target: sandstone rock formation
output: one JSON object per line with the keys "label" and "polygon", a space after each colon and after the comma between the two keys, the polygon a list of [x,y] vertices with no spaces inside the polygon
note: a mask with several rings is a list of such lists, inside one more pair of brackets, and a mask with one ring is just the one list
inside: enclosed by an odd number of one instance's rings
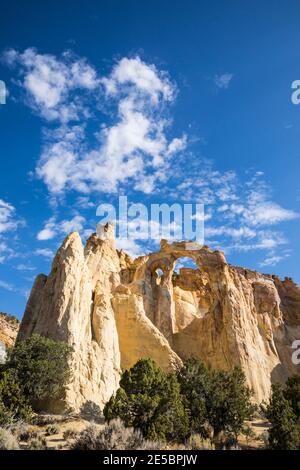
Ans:
{"label": "sandstone rock formation", "polygon": [[20,322],[14,317],[10,315],[0,312],[0,363],[3,363],[5,360],[6,352],[7,348],[13,346],[15,342],[18,332]]}
{"label": "sandstone rock formation", "polygon": [[[66,238],[54,259],[50,276],[41,275],[37,277],[30,296],[17,340],[25,339],[35,332],[57,339],[66,341],[74,347],[73,366],[73,379],[65,391],[64,401],[48,403],[48,408],[57,411],[68,408],[78,411],[85,403],[91,401],[102,407],[117,388],[121,369],[131,367],[140,357],[152,357],[164,370],[172,370],[186,358],[192,356],[201,357],[211,368],[230,369],[236,364],[242,367],[258,402],[268,397],[272,381],[284,381],[290,373],[297,372],[297,367],[292,362],[292,341],[300,338],[300,288],[290,279],[282,281],[276,276],[265,275],[228,264],[222,252],[199,247],[190,242],[169,243],[162,239],[160,251],[133,260],[122,251],[117,251],[112,234],[113,228],[109,224],[103,227],[99,237],[94,233],[83,247],[78,233],[73,233]],[[178,274],[174,270],[176,262],[180,257],[190,257],[199,269],[182,268]]]}

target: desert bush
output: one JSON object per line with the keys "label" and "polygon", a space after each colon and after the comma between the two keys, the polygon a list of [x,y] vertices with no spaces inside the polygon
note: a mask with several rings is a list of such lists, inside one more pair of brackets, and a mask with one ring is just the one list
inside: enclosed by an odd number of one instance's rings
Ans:
{"label": "desert bush", "polygon": [[180,387],[175,374],[168,374],[158,367],[152,359],[142,359],[135,364],[131,369],[124,372],[120,382],[120,387],[105,406],[104,411],[105,420],[109,421],[119,417],[127,427],[133,427],[140,430],[146,439],[154,440],[184,440],[187,436],[189,432],[189,423],[188,416],[182,402],[180,391]]}
{"label": "desert bush", "polygon": [[37,438],[38,437],[38,433],[35,431],[31,429],[27,429],[25,430],[19,434],[19,440],[24,442],[28,442],[29,441]]}
{"label": "desert bush", "polygon": [[104,421],[103,412],[102,414],[101,408],[97,404],[90,400],[87,400],[82,406],[80,410],[80,416],[86,420],[94,422],[98,424],[102,424]]}
{"label": "desert bush", "polygon": [[54,424],[58,422],[63,422],[69,420],[69,416],[50,415],[48,414],[36,414],[32,419],[31,423],[39,427]]}
{"label": "desert bush", "polygon": [[193,433],[190,437],[187,442],[187,443],[186,447],[191,450],[215,450],[215,446],[210,439],[206,438],[203,438],[201,434]]}
{"label": "desert bush", "polygon": [[77,433],[79,432],[71,429],[68,429],[63,432],[63,438],[64,440],[68,440],[77,438],[79,433]]}
{"label": "desert bush", "polygon": [[256,439],[256,435],[252,428],[251,427],[247,425],[246,427],[245,425],[242,431],[243,436],[244,435],[246,439],[247,445],[249,445],[249,444],[252,439]]}
{"label": "desert bush", "polygon": [[69,365],[72,349],[68,344],[50,339],[36,334],[27,339],[19,342],[12,348],[8,352],[5,368],[13,371],[25,395],[32,401],[48,399],[59,398],[61,393],[62,388],[70,379],[71,372]]}
{"label": "desert bush", "polygon": [[49,436],[54,435],[59,433],[59,427],[57,425],[53,424],[52,425],[48,425],[45,432],[47,436]]}
{"label": "desert bush", "polygon": [[144,440],[142,433],[138,430],[131,427],[125,427],[120,419],[115,419],[104,425],[96,425],[94,424],[89,426],[83,431],[82,431],[72,447],[75,450],[128,450],[147,449],[152,450],[153,448],[157,448],[157,443],[153,443],[149,441]]}
{"label": "desert bush", "polygon": [[16,438],[11,432],[6,429],[2,428],[0,428],[0,450],[18,450],[19,448],[18,442]]}
{"label": "desert bush", "polygon": [[46,439],[40,436],[29,441],[27,449],[30,450],[47,450],[47,444]]}

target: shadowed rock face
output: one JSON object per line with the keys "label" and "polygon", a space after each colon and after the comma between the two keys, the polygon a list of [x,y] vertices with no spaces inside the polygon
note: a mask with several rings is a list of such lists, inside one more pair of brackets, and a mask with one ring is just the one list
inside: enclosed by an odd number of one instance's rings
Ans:
{"label": "shadowed rock face", "polygon": [[[198,356],[212,368],[229,369],[236,365],[242,366],[257,401],[267,399],[272,381],[284,381],[289,374],[297,371],[291,360],[293,350],[291,346],[294,339],[300,339],[300,289],[290,280],[281,281],[279,278],[232,266],[227,263],[223,253],[187,242],[169,244],[162,239],[160,251],[133,260],[122,251],[118,252],[111,237],[92,235],[84,248],[77,233],[73,233],[66,238],[54,259],[50,276],[39,275],[32,289],[17,340],[25,339],[35,332],[57,339],[66,341],[74,347],[73,363],[73,379],[65,391],[65,399],[45,405],[51,410],[58,411],[68,408],[78,410],[87,402],[93,402],[102,407],[118,387],[121,367],[129,368],[141,357],[152,357],[164,370],[171,370],[180,365],[183,359],[192,356]],[[174,270],[176,262],[180,257],[190,257],[195,263],[198,269],[182,268],[178,274]]]}

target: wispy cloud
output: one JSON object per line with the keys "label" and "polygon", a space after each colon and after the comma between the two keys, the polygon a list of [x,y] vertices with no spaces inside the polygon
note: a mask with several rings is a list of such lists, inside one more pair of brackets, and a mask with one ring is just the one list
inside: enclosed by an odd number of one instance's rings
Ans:
{"label": "wispy cloud", "polygon": [[63,123],[67,123],[71,120],[78,120],[81,114],[87,113],[82,95],[79,99],[75,92],[78,89],[86,91],[94,90],[99,84],[95,70],[87,63],[86,59],[77,58],[69,52],[64,52],[62,60],[58,60],[54,55],[46,54],[39,54],[35,48],[30,48],[21,53],[13,49],[5,51],[3,55],[3,59],[9,66],[14,67],[18,66],[21,79],[21,84],[27,93],[28,104],[45,119],[50,121],[57,120]]}
{"label": "wispy cloud", "polygon": [[[275,261],[276,249],[283,246],[288,246],[288,238],[276,228],[282,223],[292,221],[299,217],[298,212],[283,207],[273,200],[271,190],[263,179],[264,175],[261,171],[254,172],[253,176],[243,177],[234,171],[221,172],[214,167],[213,163],[204,159],[200,160],[195,158],[191,155],[189,159],[190,165],[186,165],[185,158],[179,159],[173,169],[173,175],[172,186],[165,187],[162,191],[166,197],[176,198],[180,200],[203,203],[207,217],[205,217],[205,243],[212,246],[223,250],[228,254],[234,252],[260,252],[265,253],[265,258]],[[283,258],[277,260],[282,262]]]}
{"label": "wispy cloud", "polygon": [[44,249],[39,248],[41,249],[36,249],[34,253],[35,254],[39,256],[46,257],[44,258],[52,259],[54,257],[54,253],[51,249],[47,248],[42,248]]}
{"label": "wispy cloud", "polygon": [[44,228],[37,234],[37,239],[41,241],[51,240],[55,237],[60,234],[67,234],[73,231],[83,232],[84,226],[86,221],[84,217],[79,215],[75,215],[72,219],[68,220],[64,220],[57,222],[55,217],[50,218],[46,223]]}
{"label": "wispy cloud", "polygon": [[[77,58],[70,53],[64,53],[60,58],[47,54],[40,54],[32,48],[20,53],[15,50],[6,51],[4,58],[9,65],[18,67],[20,78],[20,84],[27,93],[27,103],[47,121],[59,121],[59,127],[53,131],[49,131],[36,169],[38,178],[43,179],[52,194],[59,195],[71,190],[86,194],[92,191],[111,193],[118,190],[120,186],[131,180],[135,189],[145,193],[151,193],[174,155],[186,148],[186,136],[167,139],[167,130],[170,124],[166,106],[175,100],[177,90],[166,72],[158,70],[155,65],[143,62],[140,57],[123,58],[117,62],[108,76],[100,76],[85,58]],[[110,105],[110,110],[114,110],[115,116],[110,115],[106,121],[98,122],[94,110],[99,100]],[[95,145],[86,145],[96,139],[94,135],[87,134],[87,122],[92,118],[99,128]]]}
{"label": "wispy cloud", "polygon": [[13,205],[1,199],[0,200],[0,234],[10,231],[15,230],[17,226],[18,222],[16,219],[16,211]]}
{"label": "wispy cloud", "polygon": [[11,283],[1,280],[0,281],[0,288],[6,290],[10,292],[14,292],[19,294],[27,298],[29,293],[28,289],[20,288]]}
{"label": "wispy cloud", "polygon": [[24,264],[18,264],[16,267],[17,270],[20,271],[34,271],[37,269],[33,266]]}
{"label": "wispy cloud", "polygon": [[267,257],[259,264],[261,268],[262,267],[269,267],[277,265],[280,262],[284,260],[290,256],[287,252],[286,254],[279,255],[274,254]]}
{"label": "wispy cloud", "polygon": [[220,89],[226,89],[229,87],[230,83],[233,78],[234,75],[231,73],[225,73],[218,75],[216,74],[214,77],[214,82],[216,86]]}
{"label": "wispy cloud", "polygon": [[[6,51],[4,58],[7,64],[17,68],[20,88],[25,92],[27,104],[49,124],[43,132],[43,145],[40,157],[36,163],[36,174],[46,185],[52,199],[63,203],[70,194],[74,196],[77,211],[94,207],[93,200],[98,193],[121,193],[125,190],[140,192],[150,195],[154,192],[166,200],[178,200],[202,203],[206,206],[205,224],[206,242],[229,251],[259,251],[264,258],[265,265],[281,261],[284,256],[276,253],[276,247],[288,246],[288,238],[277,228],[281,223],[292,221],[300,216],[297,212],[274,201],[271,191],[263,181],[264,173],[256,170],[253,177],[242,175],[233,170],[221,171],[210,162],[195,155],[189,147],[190,140],[186,134],[171,136],[170,106],[175,102],[178,91],[168,73],[138,57],[125,57],[115,62],[110,71],[105,75],[88,63],[87,59],[78,57],[69,51],[59,56],[43,54],[32,48],[21,52],[14,50]],[[85,218],[73,210],[71,218],[60,219],[58,211],[47,221],[37,235],[37,240],[46,242],[77,229],[85,237],[90,231]],[[15,229],[15,208],[6,201],[0,200],[0,234]],[[226,90],[231,84],[233,73],[227,72],[213,76],[214,85],[221,90]],[[119,247],[127,248],[135,257],[145,250],[144,244],[119,240]],[[54,254],[47,248],[35,250],[36,254],[50,259]],[[5,246],[0,251],[0,263],[5,255]]]}

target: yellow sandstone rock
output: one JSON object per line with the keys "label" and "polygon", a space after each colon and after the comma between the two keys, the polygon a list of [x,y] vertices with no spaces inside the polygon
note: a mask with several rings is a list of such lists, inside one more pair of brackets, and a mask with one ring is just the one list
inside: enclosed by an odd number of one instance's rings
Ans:
{"label": "yellow sandstone rock", "polygon": [[[199,357],[212,368],[229,369],[236,365],[241,365],[258,402],[268,398],[272,381],[284,381],[297,368],[292,362],[292,341],[300,338],[300,289],[290,278],[283,281],[276,277],[229,265],[223,253],[188,242],[169,243],[162,239],[160,251],[133,260],[122,251],[116,251],[114,240],[111,236],[112,229],[109,225],[103,228],[103,236],[92,235],[84,248],[78,233],[72,233],[66,238],[54,259],[50,276],[38,275],[32,290],[19,331],[18,340],[26,338],[35,332],[60,340],[66,341],[74,347],[72,366],[73,370],[73,379],[66,389],[64,401],[45,404],[50,411],[60,411],[64,409],[78,410],[87,402],[92,402],[102,407],[118,387],[121,368],[129,368],[141,357],[152,357],[164,370],[171,370],[180,365],[182,360],[191,356]],[[176,261],[182,257],[190,257],[199,269],[182,268],[178,274],[174,272]]]}

